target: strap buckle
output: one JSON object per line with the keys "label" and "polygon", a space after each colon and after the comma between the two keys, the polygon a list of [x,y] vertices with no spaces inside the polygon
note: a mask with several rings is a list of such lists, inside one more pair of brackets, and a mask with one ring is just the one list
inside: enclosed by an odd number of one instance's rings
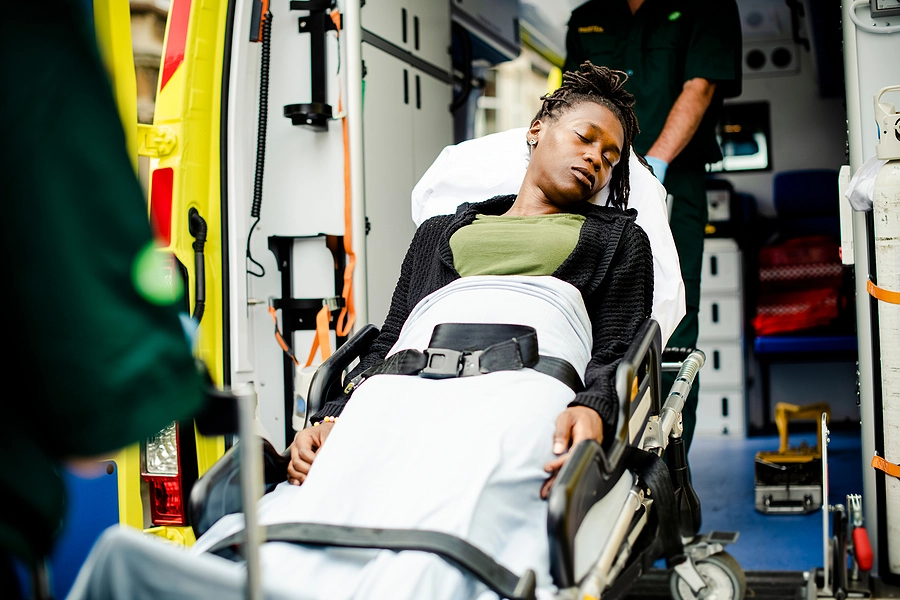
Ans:
{"label": "strap buckle", "polygon": [[434,379],[454,378],[460,375],[464,352],[441,348],[429,348],[424,351],[426,358],[426,365],[419,373],[419,377]]}
{"label": "strap buckle", "polygon": [[419,377],[434,379],[455,378],[481,374],[480,357],[484,352],[480,350],[470,352],[441,348],[427,348],[425,352],[427,364],[419,373]]}

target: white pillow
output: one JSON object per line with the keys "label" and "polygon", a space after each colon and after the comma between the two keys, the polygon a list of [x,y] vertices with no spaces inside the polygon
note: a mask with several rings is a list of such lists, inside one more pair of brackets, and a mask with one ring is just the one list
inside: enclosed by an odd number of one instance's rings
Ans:
{"label": "white pillow", "polygon": [[[432,216],[454,213],[458,205],[464,202],[478,202],[498,195],[517,194],[524,178],[530,155],[526,140],[527,128],[518,128],[466,141],[445,148],[422,177],[412,192],[412,217],[417,226]],[[660,325],[664,345],[686,312],[684,289],[677,252],[668,223],[665,188],[638,160],[633,151],[630,160],[631,187],[629,207],[638,210],[637,222],[648,235],[653,255],[654,273],[654,290],[652,316]],[[608,189],[604,188],[591,201],[602,205],[607,201]]]}

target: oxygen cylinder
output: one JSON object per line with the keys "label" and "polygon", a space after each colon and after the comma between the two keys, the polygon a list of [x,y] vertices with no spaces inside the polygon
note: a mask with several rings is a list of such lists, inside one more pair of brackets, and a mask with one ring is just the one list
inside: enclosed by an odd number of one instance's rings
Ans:
{"label": "oxygen cylinder", "polygon": [[[891,104],[881,102],[881,97],[888,91],[900,91],[899,85],[882,88],[875,97],[875,115],[879,130],[879,141],[876,147],[876,157],[889,161],[879,169],[874,184],[873,197],[874,237],[877,287],[888,292],[900,292],[900,115]],[[886,296],[878,302],[878,312],[884,421],[884,459],[893,464],[900,464],[900,304],[895,303],[897,297]],[[888,567],[891,574],[900,576],[900,479],[886,475],[886,537],[888,541]]]}

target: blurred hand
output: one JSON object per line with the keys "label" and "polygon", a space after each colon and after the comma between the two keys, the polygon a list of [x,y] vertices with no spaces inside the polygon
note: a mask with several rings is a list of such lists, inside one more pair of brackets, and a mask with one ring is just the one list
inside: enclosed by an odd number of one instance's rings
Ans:
{"label": "blurred hand", "polygon": [[301,485],[305,480],[318,452],[324,444],[335,423],[323,423],[319,425],[308,427],[297,433],[290,447],[291,460],[287,470],[287,481],[293,485]]}
{"label": "blurred hand", "polygon": [[544,470],[551,475],[543,484],[540,492],[541,498],[546,499],[558,473],[569,457],[569,450],[583,440],[592,439],[602,443],[603,435],[603,423],[598,413],[593,409],[583,406],[573,406],[566,409],[558,416],[553,441],[553,452],[558,456],[544,466]]}

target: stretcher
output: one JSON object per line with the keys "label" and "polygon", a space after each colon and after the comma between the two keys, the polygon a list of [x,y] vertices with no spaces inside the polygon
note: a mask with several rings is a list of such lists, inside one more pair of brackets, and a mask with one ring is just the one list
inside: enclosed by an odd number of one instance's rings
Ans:
{"label": "stretcher", "polygon": [[[211,552],[246,564],[246,570],[221,569],[222,560],[206,561],[206,596],[263,598],[260,558],[268,542],[288,542],[306,547],[339,548],[380,548],[399,553],[409,550],[436,555],[490,591],[476,598],[553,599],[623,598],[637,578],[663,558],[669,571],[673,598],[741,599],[746,584],[740,566],[723,550],[738,534],[717,532],[700,535],[700,504],[691,486],[681,431],[681,414],[686,396],[706,358],[700,350],[674,355],[663,352],[663,341],[684,313],[683,287],[665,216],[665,190],[644,168],[632,168],[632,197],[654,253],[655,280],[668,284],[655,286],[653,313],[633,340],[615,375],[619,409],[615,438],[603,445],[588,440],[571,449],[546,502],[546,537],[552,586],[537,586],[543,575],[528,567],[514,572],[464,537],[433,530],[354,527],[313,522],[259,526],[256,509],[245,512],[244,527],[207,548]],[[198,429],[206,435],[240,433],[240,441],[195,483],[187,510],[199,546],[211,527],[255,504],[259,497],[285,481],[289,455],[279,453],[268,442],[250,433],[255,399],[244,390],[240,393],[216,392],[221,404],[196,420]],[[478,178],[452,178],[453,190],[444,189],[454,166],[470,173],[469,164],[482,146],[524,147],[515,130],[449,147],[417,189],[429,198],[413,197],[414,206],[437,214],[452,210],[452,203],[483,198],[485,186]],[[345,387],[344,374],[357,357],[365,353],[379,332],[372,324],[361,329],[317,369],[306,397],[309,407],[321,407]],[[511,194],[518,190],[518,167],[479,169],[474,173],[513,173],[498,185]],[[160,550],[157,568],[179,570],[179,558]],[[108,554],[134,547],[136,555],[145,549],[141,539],[107,547]],[[661,389],[661,371],[678,371],[677,381],[667,393]],[[490,151],[491,157],[508,156],[524,164],[528,156]],[[237,419],[237,405],[244,409],[245,419]],[[265,597],[280,597],[266,587]],[[361,597],[388,597],[369,593]],[[75,598],[94,597],[89,592]],[[104,597],[151,597],[129,595]]]}
{"label": "stretcher", "polygon": [[[698,350],[664,363],[658,325],[651,319],[644,324],[618,369],[616,383],[620,404],[619,426],[614,441],[605,447],[590,440],[577,445],[560,473],[547,502],[551,573],[558,598],[622,598],[636,579],[662,557],[671,571],[671,588],[674,598],[743,598],[745,583],[740,566],[722,549],[738,537],[731,533],[698,534],[700,524],[699,503],[690,484],[681,432],[681,412],[685,397],[706,357]],[[420,551],[434,553],[484,584],[500,598],[536,599],[535,572],[513,573],[466,540],[436,531],[363,528],[315,523],[289,523],[259,528],[260,539],[316,546]],[[199,537],[223,515],[242,511],[239,442],[193,488],[189,509],[195,534]],[[364,353],[379,331],[370,325],[361,330],[321,365],[313,378],[309,394],[310,403],[320,406],[343,388],[343,373],[355,358]],[[264,485],[268,490],[285,480],[289,454],[280,454],[264,441]],[[237,559],[248,554],[247,528],[217,543],[210,551]],[[677,381],[662,402],[660,376],[663,369],[679,370]],[[660,458],[665,452],[668,465]]]}

